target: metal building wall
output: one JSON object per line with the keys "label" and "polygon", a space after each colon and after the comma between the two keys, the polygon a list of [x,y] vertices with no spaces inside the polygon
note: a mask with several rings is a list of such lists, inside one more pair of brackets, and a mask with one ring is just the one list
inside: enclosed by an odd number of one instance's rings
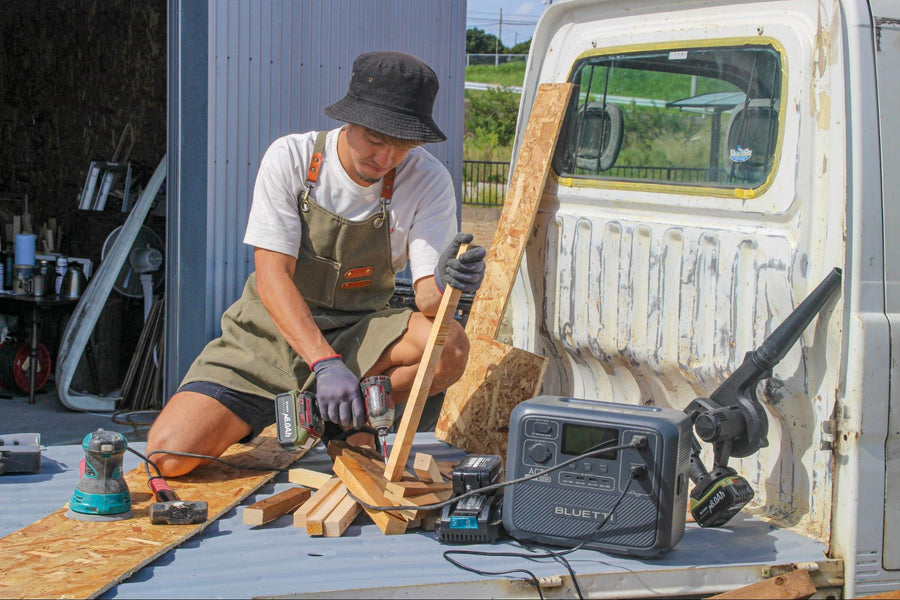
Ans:
{"label": "metal building wall", "polygon": [[[434,68],[442,87],[435,106],[435,120],[448,136],[448,142],[427,145],[427,149],[448,167],[459,195],[462,168],[463,104],[466,0],[209,0],[200,11],[187,0],[170,0],[170,54],[180,54],[179,62],[170,64],[170,103],[180,102],[188,90],[204,85],[187,73],[201,71],[197,38],[178,33],[196,27],[198,19],[207,18],[206,127],[198,127],[193,118],[203,118],[202,109],[170,108],[170,115],[181,116],[174,131],[170,120],[170,154],[177,154],[183,172],[170,172],[169,205],[180,218],[170,219],[170,242],[178,270],[192,273],[190,278],[169,273],[167,389],[170,394],[198,351],[220,332],[219,317],[239,295],[246,277],[253,270],[252,249],[242,243],[257,167],[269,143],[285,133],[337,127],[339,123],[324,116],[322,108],[344,96],[354,57],[370,50],[396,50],[412,53]],[[178,190],[188,184],[182,179],[202,160],[205,165],[206,199],[178,197]],[[196,130],[206,130],[205,157],[197,149]],[[197,231],[198,211],[205,211],[205,231]]]}

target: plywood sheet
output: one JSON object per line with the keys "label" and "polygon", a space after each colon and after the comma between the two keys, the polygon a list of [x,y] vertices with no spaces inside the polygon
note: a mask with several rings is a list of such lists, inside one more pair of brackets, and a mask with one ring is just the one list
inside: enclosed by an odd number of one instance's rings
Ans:
{"label": "plywood sheet", "polygon": [[[142,465],[125,475],[132,496],[134,516],[125,520],[110,522],[75,521],[66,517],[64,507],[36,522],[0,539],[3,556],[0,566],[0,598],[94,598],[153,560],[196,534],[270,480],[276,472],[243,469],[212,463],[184,477],[169,479],[170,485],[182,499],[207,501],[210,519],[201,525],[150,525],[149,508],[154,499],[147,485],[147,477]],[[244,466],[284,468],[303,455],[304,450],[285,450],[277,443],[274,424],[248,444],[235,444],[223,454],[223,458]]]}
{"label": "plywood sheet", "polygon": [[510,413],[518,403],[538,394],[547,362],[547,358],[492,340],[475,340],[471,343],[470,356],[478,358],[470,360],[463,378],[454,385],[455,398],[466,398],[465,402],[445,402],[435,432],[436,436],[472,454],[497,454],[505,459],[506,455]]}

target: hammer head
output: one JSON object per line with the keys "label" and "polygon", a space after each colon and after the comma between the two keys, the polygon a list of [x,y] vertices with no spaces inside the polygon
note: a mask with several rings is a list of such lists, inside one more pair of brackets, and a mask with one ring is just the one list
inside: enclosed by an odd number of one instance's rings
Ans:
{"label": "hammer head", "polygon": [[208,516],[208,507],[206,502],[202,501],[190,501],[174,500],[176,501],[158,502],[151,504],[149,511],[150,519],[152,524],[160,524],[177,525],[202,523],[206,521]]}

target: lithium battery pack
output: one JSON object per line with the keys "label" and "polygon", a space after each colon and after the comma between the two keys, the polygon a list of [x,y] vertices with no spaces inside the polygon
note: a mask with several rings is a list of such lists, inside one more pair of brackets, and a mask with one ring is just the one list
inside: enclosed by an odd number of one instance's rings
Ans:
{"label": "lithium battery pack", "polygon": [[0,435],[0,474],[9,473],[36,473],[40,471],[41,465],[41,456],[40,433],[24,433],[22,434],[6,434]]}

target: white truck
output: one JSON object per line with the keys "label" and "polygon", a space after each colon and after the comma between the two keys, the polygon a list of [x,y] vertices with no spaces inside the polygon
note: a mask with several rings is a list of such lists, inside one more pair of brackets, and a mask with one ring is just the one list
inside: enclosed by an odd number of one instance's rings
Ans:
{"label": "white truck", "polygon": [[843,595],[853,597],[900,589],[900,384],[900,365],[894,352],[900,341],[900,4],[893,0],[578,0],[554,2],[543,14],[533,38],[522,95],[518,144],[540,83],[575,83],[554,158],[552,171],[507,312],[509,343],[551,358],[541,390],[546,394],[684,409],[695,398],[708,396],[835,267],[844,273],[840,289],[757,391],[768,417],[768,447],[730,463],[756,490],[746,511],[778,528],[789,528],[827,544],[829,556],[844,561]]}

